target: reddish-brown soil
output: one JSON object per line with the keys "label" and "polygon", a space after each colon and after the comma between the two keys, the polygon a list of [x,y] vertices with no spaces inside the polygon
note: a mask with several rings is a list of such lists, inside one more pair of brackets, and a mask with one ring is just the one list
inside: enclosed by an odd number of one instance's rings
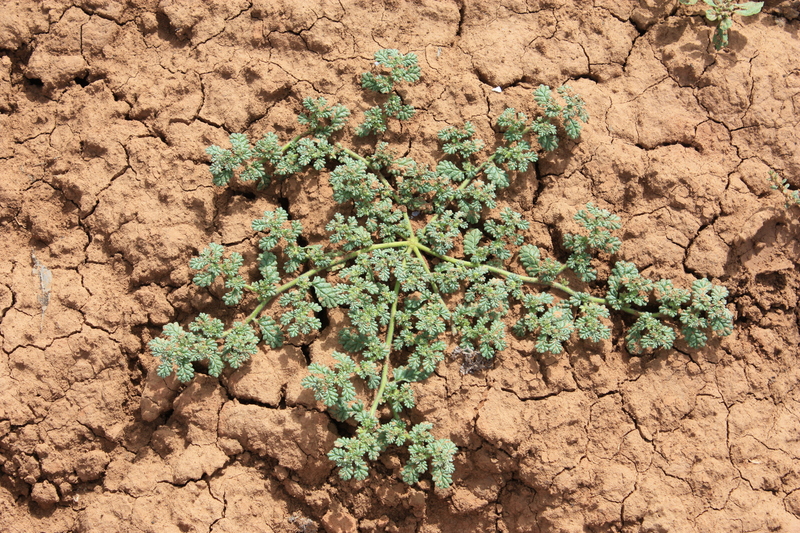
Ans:
{"label": "reddish-brown soil", "polygon": [[[800,183],[800,2],[767,0],[761,15],[735,20],[728,49],[715,53],[701,7],[680,7],[675,0],[386,0],[42,0],[6,0],[0,10],[0,526],[2,532],[492,532],[733,532],[800,531],[799,208],[784,209],[782,198],[766,182],[768,168],[777,170],[796,188]],[[168,321],[186,321],[199,311],[219,311],[219,302],[191,286],[187,260],[211,240],[242,248],[253,244],[247,222],[270,206],[285,204],[317,239],[335,207],[323,175],[281,184],[254,198],[212,188],[205,146],[225,143],[229,132],[294,134],[303,97],[324,96],[360,112],[367,108],[357,81],[379,47],[417,53],[424,79],[403,93],[422,111],[387,138],[425,163],[435,161],[437,129],[471,119],[484,139],[493,140],[492,120],[507,106],[531,112],[531,88],[568,82],[587,101],[591,120],[580,139],[541,159],[535,171],[517,176],[502,201],[527,214],[533,238],[548,250],[577,209],[589,200],[622,216],[622,258],[636,263],[650,278],[673,277],[686,284],[704,275],[729,287],[736,318],[734,334],[698,351],[679,348],[632,358],[618,336],[598,346],[574,341],[561,356],[535,356],[528,341],[516,340],[491,369],[461,377],[458,361],[447,361],[418,391],[417,411],[459,446],[453,488],[437,492],[427,480],[409,488],[399,480],[397,460],[389,452],[364,482],[341,482],[325,455],[338,434],[331,420],[299,385],[308,362],[299,345],[261,352],[242,369],[218,380],[202,375],[186,386],[158,378],[146,345]],[[308,342],[312,360],[334,349],[330,328]]]}

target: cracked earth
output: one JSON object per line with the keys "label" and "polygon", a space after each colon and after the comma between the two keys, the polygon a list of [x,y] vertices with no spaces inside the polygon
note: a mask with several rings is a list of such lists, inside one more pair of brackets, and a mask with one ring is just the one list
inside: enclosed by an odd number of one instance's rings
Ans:
{"label": "cracked earth", "polygon": [[[766,181],[768,168],[800,186],[800,2],[767,0],[761,15],[735,19],[728,49],[714,53],[701,7],[679,7],[676,0],[323,1],[257,0],[10,0],[0,11],[0,493],[0,530],[6,532],[488,532],[800,532],[800,311],[800,208],[787,209]],[[338,429],[300,385],[306,366],[334,350],[336,313],[323,333],[277,351],[263,350],[241,369],[216,379],[200,375],[187,386],[158,378],[146,344],[167,324],[206,311],[233,318],[206,292],[192,288],[187,260],[212,239],[239,250],[251,246],[248,221],[281,204],[318,239],[336,207],[323,180],[282,183],[257,196],[213,189],[204,148],[225,143],[230,132],[294,134],[302,98],[318,95],[363,112],[358,77],[379,47],[417,53],[424,79],[403,93],[422,112],[387,139],[422,162],[434,162],[437,130],[471,120],[486,141],[495,138],[490,123],[507,105],[531,113],[531,88],[568,82],[587,102],[591,120],[579,140],[541,159],[534,171],[518,176],[502,200],[531,220],[530,238],[550,251],[571,222],[572,214],[589,200],[622,216],[622,259],[636,262],[647,277],[690,281],[705,276],[728,286],[736,316],[735,333],[697,352],[682,348],[632,358],[618,335],[598,345],[573,341],[562,355],[535,355],[530,340],[514,339],[492,368],[464,376],[450,359],[417,391],[416,411],[459,446],[453,487],[436,492],[427,480],[410,488],[399,481],[399,459],[387,453],[364,482],[341,482],[326,457]]]}

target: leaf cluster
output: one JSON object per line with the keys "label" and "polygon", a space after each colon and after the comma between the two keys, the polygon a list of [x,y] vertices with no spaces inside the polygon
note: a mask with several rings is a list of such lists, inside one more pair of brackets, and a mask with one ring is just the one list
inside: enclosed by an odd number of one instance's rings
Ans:
{"label": "leaf cluster", "polygon": [[[389,71],[384,74],[375,74],[371,72],[365,72],[361,79],[363,88],[382,94],[392,93],[396,83],[403,82],[413,83],[419,80],[421,72],[417,62],[417,57],[414,53],[403,54],[394,49],[384,49],[375,53],[375,66]],[[403,121],[408,120],[413,117],[416,112],[415,107],[403,103],[401,97],[397,94],[391,94],[384,104],[369,108],[365,113],[365,120],[356,130],[357,136],[363,136],[385,132],[388,126],[388,119],[393,118]]]}
{"label": "leaf cluster", "polygon": [[161,377],[166,377],[174,373],[180,381],[187,382],[194,376],[193,362],[204,361],[208,364],[208,373],[213,376],[219,376],[226,365],[232,368],[238,368],[257,351],[258,338],[250,326],[242,322],[235,322],[227,331],[222,321],[202,313],[190,324],[187,332],[177,323],[166,324],[162,336],[152,340],[149,345],[154,356],[161,360],[156,373]]}
{"label": "leaf cluster", "polygon": [[773,170],[769,170],[768,179],[770,186],[773,190],[778,190],[784,196],[785,202],[785,208],[789,208],[793,206],[800,206],[800,191],[796,190],[791,190],[789,184],[786,179],[780,177],[778,173]]}
{"label": "leaf cluster", "polygon": [[331,135],[343,128],[350,114],[349,110],[341,104],[329,105],[325,98],[304,98],[303,105],[307,112],[298,115],[298,122],[308,128],[285,145],[281,145],[278,136],[271,131],[252,145],[246,135],[241,133],[230,134],[231,149],[225,149],[214,145],[205,150],[211,159],[210,169],[213,184],[219,186],[227,185],[236,175],[243,182],[255,182],[259,190],[265,188],[275,176],[284,178],[309,168],[320,170],[325,166],[327,159],[336,153],[335,147],[327,140]]}

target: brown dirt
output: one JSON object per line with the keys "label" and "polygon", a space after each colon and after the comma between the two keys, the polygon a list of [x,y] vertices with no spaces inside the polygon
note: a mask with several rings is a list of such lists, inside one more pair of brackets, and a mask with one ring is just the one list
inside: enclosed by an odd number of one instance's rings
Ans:
{"label": "brown dirt", "polygon": [[[574,2],[565,0],[366,1],[214,0],[10,0],[0,12],[0,403],[0,532],[364,532],[800,531],[800,384],[798,307],[800,212],[786,209],[764,180],[770,167],[800,186],[800,2],[768,0],[761,15],[735,20],[728,49],[714,54],[700,7],[678,7],[676,0]],[[527,341],[515,341],[491,370],[464,377],[450,360],[418,392],[418,411],[459,446],[454,487],[446,491],[401,484],[392,454],[375,465],[367,482],[341,482],[324,455],[337,435],[336,428],[299,384],[308,363],[299,347],[261,353],[243,369],[220,380],[201,376],[186,387],[157,378],[146,344],[165,323],[219,307],[214,299],[190,286],[187,260],[211,239],[246,249],[248,220],[282,198],[317,237],[334,207],[325,183],[317,179],[284,184],[253,200],[211,187],[204,148],[235,132],[292,134],[302,97],[323,95],[358,111],[366,108],[356,81],[376,49],[385,47],[418,53],[425,78],[407,94],[424,111],[395,137],[424,162],[435,157],[435,130],[472,119],[484,139],[493,139],[489,123],[507,106],[531,110],[530,88],[567,81],[587,100],[592,119],[580,140],[541,160],[535,172],[519,176],[504,201],[527,214],[538,242],[551,248],[550,234],[589,199],[619,214],[625,225],[621,257],[636,262],[650,277],[712,278],[730,287],[737,316],[734,334],[700,351],[674,350],[640,358],[628,356],[618,338],[597,347],[574,342],[562,356],[534,356]],[[321,357],[335,345],[328,330],[310,344],[311,358]],[[49,273],[50,300],[42,310]]]}

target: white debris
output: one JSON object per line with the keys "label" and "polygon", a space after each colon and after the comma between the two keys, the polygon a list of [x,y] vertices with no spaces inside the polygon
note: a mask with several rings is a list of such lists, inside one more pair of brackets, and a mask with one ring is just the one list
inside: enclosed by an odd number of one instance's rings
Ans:
{"label": "white debris", "polygon": [[52,280],[52,272],[38,260],[33,251],[32,250],[31,255],[33,265],[32,274],[38,278],[39,282],[40,293],[37,299],[41,307],[41,314],[40,331],[44,330],[43,329],[45,312],[50,302],[50,295]]}

